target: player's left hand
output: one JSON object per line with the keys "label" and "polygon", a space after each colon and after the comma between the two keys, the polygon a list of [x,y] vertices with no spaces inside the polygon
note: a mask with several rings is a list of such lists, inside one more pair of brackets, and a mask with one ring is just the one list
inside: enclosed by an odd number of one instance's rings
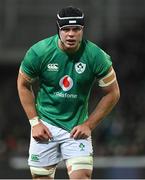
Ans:
{"label": "player's left hand", "polygon": [[71,137],[75,139],[84,139],[88,138],[91,134],[91,131],[89,127],[84,124],[80,124],[82,125],[75,126],[70,133]]}

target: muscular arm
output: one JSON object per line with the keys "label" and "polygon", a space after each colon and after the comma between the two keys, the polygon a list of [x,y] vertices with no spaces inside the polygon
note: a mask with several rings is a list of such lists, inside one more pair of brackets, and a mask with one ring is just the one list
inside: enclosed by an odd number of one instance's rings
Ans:
{"label": "muscular arm", "polygon": [[35,106],[35,98],[32,88],[31,80],[28,76],[23,73],[23,74],[19,72],[18,76],[17,85],[19,97],[22,105],[28,118],[28,119],[32,119],[33,117],[37,116],[37,114]]}
{"label": "muscular arm", "polygon": [[[22,105],[29,120],[37,116],[37,112],[35,106],[35,97],[32,88],[31,79],[25,74],[21,72],[19,72],[18,77],[17,84],[19,97]],[[40,141],[41,140],[49,140],[52,136],[52,135],[48,128],[40,121],[41,122],[34,126],[33,125],[32,131],[32,135],[35,139]]]}
{"label": "muscular arm", "polygon": [[99,124],[101,120],[109,114],[118,101],[120,96],[120,94],[118,84],[116,80],[114,83],[107,87],[102,88],[102,90],[104,94],[103,96],[97,105],[94,111],[92,112],[87,120],[84,124],[90,128],[92,130]]}
{"label": "muscular arm", "polygon": [[[96,128],[96,127],[100,122],[100,121],[108,115],[111,111],[118,101],[120,97],[120,93],[118,83],[116,79],[114,82],[109,85],[105,87],[102,87],[103,96],[102,97],[94,110],[90,115],[86,121],[81,125],[79,125],[73,128],[73,130],[71,132],[71,136],[75,138],[86,138],[91,135],[91,131]],[[112,76],[111,74],[110,78]]]}

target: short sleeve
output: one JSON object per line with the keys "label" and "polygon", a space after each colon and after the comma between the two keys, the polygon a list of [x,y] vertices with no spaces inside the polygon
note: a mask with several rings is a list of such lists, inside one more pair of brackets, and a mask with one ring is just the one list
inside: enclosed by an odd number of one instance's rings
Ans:
{"label": "short sleeve", "polygon": [[30,77],[32,78],[36,78],[39,74],[39,67],[40,67],[39,63],[39,59],[37,55],[31,47],[27,52],[23,60],[22,61],[20,68],[21,71],[25,73]]}
{"label": "short sleeve", "polygon": [[107,74],[109,69],[112,65],[111,57],[105,52],[101,49],[100,48],[95,56],[94,71],[95,75],[98,79],[106,75]]}

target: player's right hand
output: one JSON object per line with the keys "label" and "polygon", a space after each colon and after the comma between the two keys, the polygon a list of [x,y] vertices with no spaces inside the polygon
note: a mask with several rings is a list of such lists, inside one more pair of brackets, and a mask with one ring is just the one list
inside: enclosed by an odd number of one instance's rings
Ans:
{"label": "player's right hand", "polygon": [[52,135],[48,128],[41,122],[40,123],[32,127],[32,137],[37,141],[43,141],[50,140],[52,137]]}

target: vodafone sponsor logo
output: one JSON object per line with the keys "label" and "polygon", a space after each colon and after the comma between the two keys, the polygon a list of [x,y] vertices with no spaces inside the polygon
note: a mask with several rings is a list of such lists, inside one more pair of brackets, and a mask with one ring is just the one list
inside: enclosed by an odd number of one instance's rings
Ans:
{"label": "vodafone sponsor logo", "polygon": [[76,99],[78,96],[75,94],[71,94],[58,92],[53,93],[57,96],[58,96],[62,98],[69,98]]}
{"label": "vodafone sponsor logo", "polygon": [[71,77],[67,75],[65,75],[65,76],[61,78],[59,84],[61,88],[65,91],[69,91],[73,86],[73,81]]}
{"label": "vodafone sponsor logo", "polygon": [[68,91],[73,87],[73,81],[71,77],[67,75],[66,75],[64,76],[60,79],[59,84],[63,91],[66,91],[64,92],[55,92],[54,95],[55,95],[62,98],[70,98],[75,99],[79,96],[76,94],[70,94],[65,92]]}

